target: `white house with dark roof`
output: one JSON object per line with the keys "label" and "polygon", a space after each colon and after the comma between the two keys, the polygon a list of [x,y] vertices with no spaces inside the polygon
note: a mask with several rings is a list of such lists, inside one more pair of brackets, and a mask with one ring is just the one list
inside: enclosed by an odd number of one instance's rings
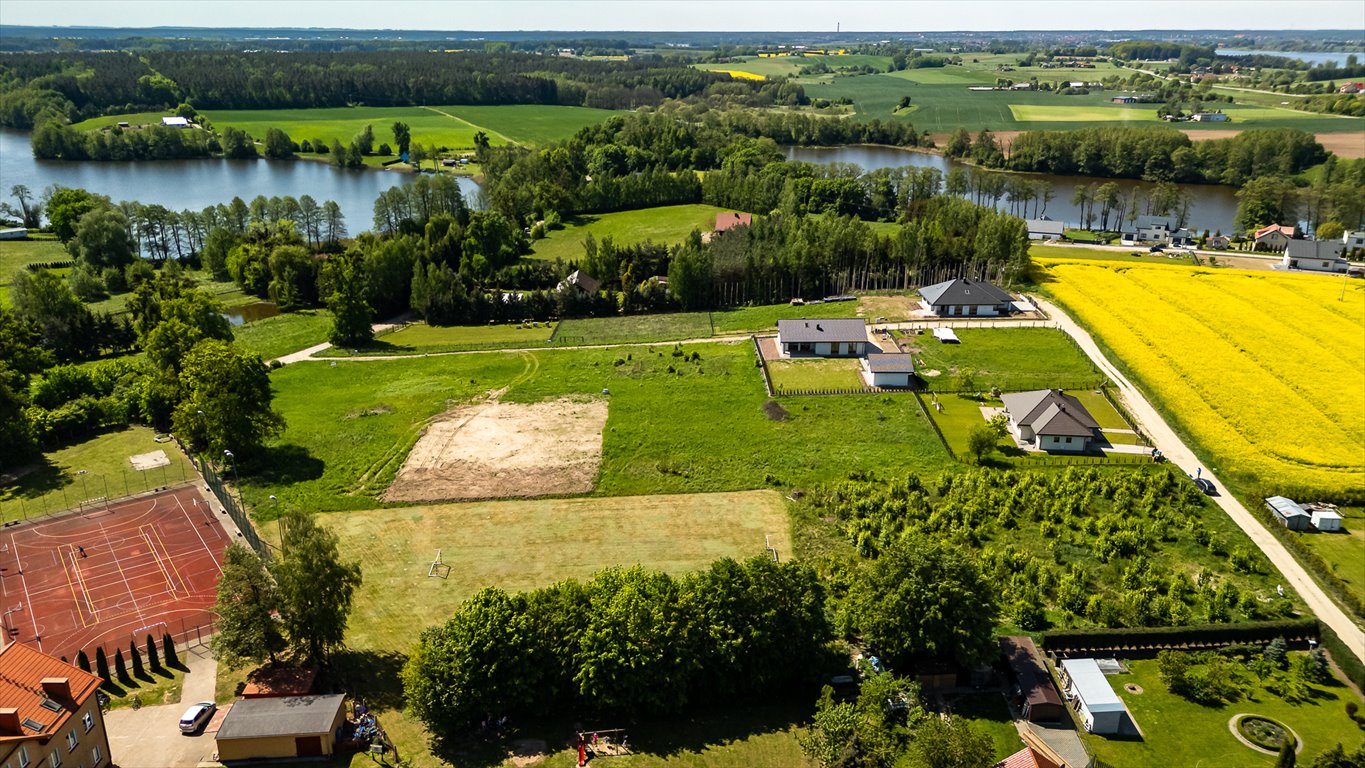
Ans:
{"label": "white house with dark roof", "polygon": [[1355,231],[1346,231],[1343,235],[1343,243],[1347,251],[1359,250],[1365,250],[1365,230],[1359,230]]}
{"label": "white house with dark roof", "polygon": [[864,379],[870,385],[876,387],[911,387],[915,372],[913,356],[907,353],[874,353],[866,355],[861,362]]}
{"label": "white house with dark roof", "polygon": [[1091,441],[1098,436],[1099,425],[1078,399],[1059,390],[1039,390],[1027,392],[1004,394],[1002,398],[1010,425],[1021,443],[1033,443],[1039,450],[1084,452],[1089,449]]}
{"label": "white house with dark roof", "polygon": [[933,314],[942,317],[965,316],[995,316],[1009,314],[1013,307],[1013,298],[1005,291],[987,282],[965,279],[955,279],[919,288],[922,307]]}
{"label": "white house with dark roof", "polygon": [[1036,240],[1057,240],[1063,237],[1065,226],[1063,222],[1053,220],[1045,216],[1037,219],[1025,219],[1029,239]]}
{"label": "white house with dark roof", "polygon": [[1168,242],[1172,233],[1179,230],[1175,218],[1167,216],[1141,215],[1121,233],[1121,239],[1125,241],[1153,241]]}
{"label": "white house with dark roof", "polygon": [[861,357],[867,354],[870,344],[865,321],[858,318],[844,319],[786,319],[778,321],[778,340],[782,356]]}
{"label": "white house with dark roof", "polygon": [[1341,255],[1346,246],[1343,241],[1289,240],[1285,248],[1281,266],[1286,269],[1341,273],[1346,272],[1350,266],[1349,261]]}

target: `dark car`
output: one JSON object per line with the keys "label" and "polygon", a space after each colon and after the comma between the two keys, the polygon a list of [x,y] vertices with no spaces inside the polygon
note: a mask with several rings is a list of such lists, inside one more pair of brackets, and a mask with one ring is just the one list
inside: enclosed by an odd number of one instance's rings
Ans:
{"label": "dark car", "polygon": [[1154,245],[1149,248],[1148,253],[1159,253],[1164,252],[1164,247],[1159,245]]}
{"label": "dark car", "polygon": [[1201,477],[1202,478],[1195,478],[1194,481],[1195,485],[1205,494],[1211,496],[1217,495],[1217,491],[1213,483],[1210,481]]}

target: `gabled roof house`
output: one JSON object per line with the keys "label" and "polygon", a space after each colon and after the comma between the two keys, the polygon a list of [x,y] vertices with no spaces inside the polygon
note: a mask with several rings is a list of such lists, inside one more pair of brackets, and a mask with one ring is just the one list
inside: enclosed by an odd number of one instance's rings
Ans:
{"label": "gabled roof house", "polygon": [[1296,234],[1296,227],[1274,224],[1256,230],[1253,236],[1255,250],[1283,251]]}
{"label": "gabled roof house", "polygon": [[996,316],[1010,313],[1013,306],[1013,299],[1010,294],[988,282],[966,279],[955,279],[923,287],[919,291],[922,298],[921,305],[930,312],[940,317],[963,316]]}
{"label": "gabled roof house", "polygon": [[0,766],[51,768],[65,765],[104,768],[111,764],[110,750],[97,694],[101,678],[21,643],[15,641],[0,651]]}
{"label": "gabled roof house", "polygon": [[782,356],[860,357],[866,354],[870,344],[865,321],[858,318],[840,319],[786,319],[778,321],[778,340]]}
{"label": "gabled roof house", "polygon": [[1324,272],[1345,273],[1351,264],[1341,255],[1347,245],[1341,241],[1290,240],[1286,246],[1281,264],[1283,268]]}
{"label": "gabled roof house", "polygon": [[1039,450],[1083,452],[1089,449],[1091,441],[1097,438],[1099,426],[1078,399],[1059,390],[1049,389],[1001,395],[1009,422],[1021,442],[1034,443]]}

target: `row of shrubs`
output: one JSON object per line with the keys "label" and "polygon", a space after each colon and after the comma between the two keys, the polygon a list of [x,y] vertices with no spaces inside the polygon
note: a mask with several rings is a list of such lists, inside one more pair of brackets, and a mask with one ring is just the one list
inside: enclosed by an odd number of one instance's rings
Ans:
{"label": "row of shrubs", "polygon": [[99,676],[102,680],[101,686],[117,693],[115,686],[120,683],[126,687],[137,687],[137,678],[148,679],[146,668],[155,673],[167,674],[167,669],[181,668],[181,664],[170,634],[163,633],[159,648],[156,640],[152,634],[146,634],[145,649],[148,667],[144,668],[143,652],[134,640],[129,640],[128,657],[131,661],[131,677],[129,670],[129,662],[125,660],[123,649],[116,649],[114,660],[114,675],[110,674],[109,660],[102,645],[96,649],[94,669],[84,648],[78,652],[75,665],[82,670]]}
{"label": "row of shrubs", "polygon": [[1089,648],[1110,645],[1118,646],[1172,644],[1227,644],[1269,642],[1277,638],[1317,637],[1321,634],[1319,622],[1313,618],[1245,622],[1236,624],[1210,624],[1178,626],[1108,628],[1102,627],[1050,630],[1042,634],[1043,649],[1055,652],[1063,652],[1076,648]]}

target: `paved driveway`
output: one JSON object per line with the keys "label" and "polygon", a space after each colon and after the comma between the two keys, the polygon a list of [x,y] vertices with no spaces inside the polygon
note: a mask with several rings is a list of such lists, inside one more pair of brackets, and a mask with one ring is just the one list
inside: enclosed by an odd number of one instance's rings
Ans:
{"label": "paved driveway", "polygon": [[213,700],[216,676],[216,662],[208,654],[207,649],[197,649],[179,654],[190,670],[186,677],[181,703],[153,706],[144,706],[138,710],[124,708],[107,713],[105,719],[113,763],[123,768],[194,768],[202,761],[211,759],[216,750],[213,735],[222,717],[218,717],[201,733],[190,736],[182,735],[177,727],[180,717],[193,702]]}

